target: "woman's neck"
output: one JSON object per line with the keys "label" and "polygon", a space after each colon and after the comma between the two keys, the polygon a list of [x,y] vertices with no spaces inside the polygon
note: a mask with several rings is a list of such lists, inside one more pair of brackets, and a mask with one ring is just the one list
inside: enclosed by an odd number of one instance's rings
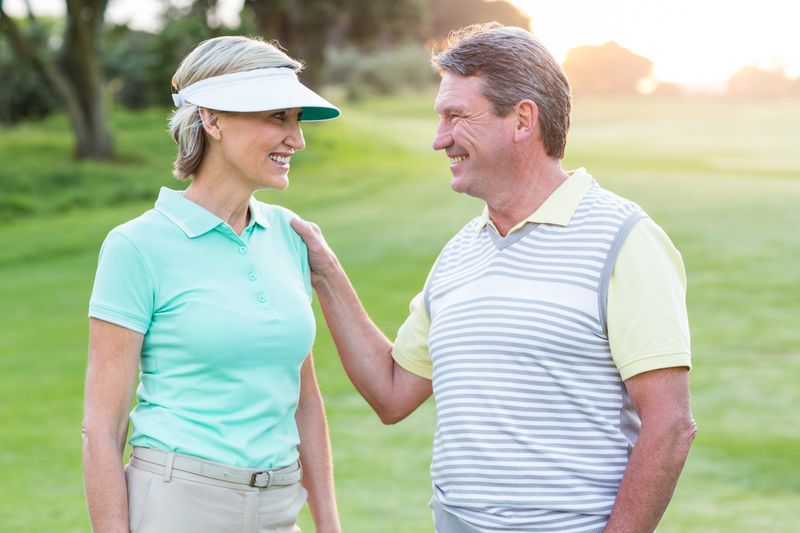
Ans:
{"label": "woman's neck", "polygon": [[232,182],[227,182],[221,179],[212,179],[206,176],[200,175],[195,177],[184,193],[185,198],[197,204],[226,222],[238,235],[249,225],[249,204],[253,191],[248,189],[234,187]]}

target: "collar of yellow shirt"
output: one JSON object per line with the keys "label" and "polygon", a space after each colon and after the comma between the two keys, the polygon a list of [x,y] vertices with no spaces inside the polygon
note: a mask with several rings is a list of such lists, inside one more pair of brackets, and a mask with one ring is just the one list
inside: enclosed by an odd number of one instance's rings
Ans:
{"label": "collar of yellow shirt", "polygon": [[[592,185],[592,177],[583,167],[567,173],[568,177],[533,213],[513,227],[507,234],[512,233],[523,227],[527,222],[551,224],[562,226],[567,226],[581,201]],[[496,229],[489,215],[488,207],[484,206],[476,231],[481,231],[487,224]]]}

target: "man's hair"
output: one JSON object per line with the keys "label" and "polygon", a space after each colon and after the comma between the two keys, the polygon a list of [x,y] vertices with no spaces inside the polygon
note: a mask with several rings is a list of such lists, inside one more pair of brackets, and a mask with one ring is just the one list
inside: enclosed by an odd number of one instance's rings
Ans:
{"label": "man's hair", "polygon": [[530,99],[537,105],[542,138],[547,155],[559,159],[563,159],[570,120],[571,103],[570,88],[565,73],[549,51],[529,32],[519,28],[504,26],[496,22],[472,25],[450,33],[446,50],[432,56],[432,64],[435,70],[441,74],[449,72],[463,76],[482,76],[481,93],[492,103],[494,114],[505,117],[522,99]]}

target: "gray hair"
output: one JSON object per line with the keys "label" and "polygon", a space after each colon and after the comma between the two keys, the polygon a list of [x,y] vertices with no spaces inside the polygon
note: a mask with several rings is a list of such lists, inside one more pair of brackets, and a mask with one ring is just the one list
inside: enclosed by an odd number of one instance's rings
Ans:
{"label": "gray hair", "polygon": [[550,53],[531,33],[520,28],[507,27],[495,22],[468,26],[451,33],[448,39],[448,47],[439,54],[434,54],[430,62],[438,73],[448,72],[464,76],[482,76],[481,93],[492,103],[494,113],[499,116],[506,116],[520,100],[529,99],[537,104],[542,138],[547,155],[559,159],[564,157],[567,133],[570,125],[571,100],[569,83],[563,70]]}
{"label": "gray hair", "polygon": [[[198,44],[182,61],[172,79],[172,89],[176,92],[196,82],[210,77],[262,68],[282,67],[291,68],[296,72],[300,71],[304,65],[290,57],[278,48],[277,43],[269,43],[257,38],[238,36],[223,36],[206,40]],[[186,102],[169,116],[169,131],[178,146],[178,152],[173,168],[173,175],[179,179],[184,179],[194,174],[202,161],[206,148],[206,136],[203,128],[198,106]]]}

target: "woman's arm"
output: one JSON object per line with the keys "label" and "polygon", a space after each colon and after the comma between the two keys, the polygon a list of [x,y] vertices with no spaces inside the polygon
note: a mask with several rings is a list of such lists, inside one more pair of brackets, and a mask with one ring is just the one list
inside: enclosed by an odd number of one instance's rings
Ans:
{"label": "woman's arm", "polygon": [[127,492],[122,460],[128,429],[129,410],[135,386],[143,336],[126,328],[96,319],[90,319],[88,368],[85,389],[84,419],[82,431],[83,441],[83,463],[86,494],[92,526],[97,533],[129,532]]}
{"label": "woman's arm", "polygon": [[304,471],[302,483],[309,494],[309,505],[317,533],[337,533],[341,531],[335,497],[332,462],[328,430],[323,405],[314,370],[312,354],[309,354],[301,369],[301,383],[299,403],[295,416],[300,437],[299,454]]}

